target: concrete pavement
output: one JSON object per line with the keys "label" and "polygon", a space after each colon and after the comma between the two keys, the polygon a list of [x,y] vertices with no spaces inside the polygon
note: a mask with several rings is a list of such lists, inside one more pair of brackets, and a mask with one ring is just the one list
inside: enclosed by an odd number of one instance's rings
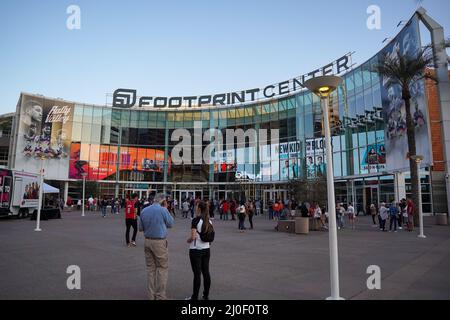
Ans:
{"label": "concrete pavement", "polygon": [[[84,218],[79,211],[64,212],[61,220],[41,221],[42,232],[34,232],[35,221],[7,219],[0,220],[0,299],[146,299],[146,273],[143,249],[143,235],[138,233],[137,248],[127,248],[124,243],[125,224],[123,215],[110,215],[102,219],[100,212],[92,213],[87,211]],[[312,232],[308,235],[299,235],[280,233],[274,230],[275,222],[262,217],[255,217],[255,230],[238,233],[237,221],[225,221],[215,220],[216,239],[212,247],[210,268],[212,277],[211,299],[322,299],[330,295],[328,237],[328,232]],[[450,227],[433,225],[433,218],[426,218],[425,239],[417,238],[418,231],[412,232],[383,233],[372,227],[368,217],[359,217],[356,230],[343,229],[338,232],[341,296],[347,299],[450,299],[450,279],[447,275],[450,265]],[[192,277],[186,240],[189,234],[190,220],[177,217],[174,228],[169,232],[169,273],[168,296],[173,299],[183,299],[191,294]],[[70,265],[78,265],[81,269],[81,290],[68,290],[66,286],[66,268]],[[381,269],[381,290],[368,290],[366,286],[368,265],[378,265]]]}

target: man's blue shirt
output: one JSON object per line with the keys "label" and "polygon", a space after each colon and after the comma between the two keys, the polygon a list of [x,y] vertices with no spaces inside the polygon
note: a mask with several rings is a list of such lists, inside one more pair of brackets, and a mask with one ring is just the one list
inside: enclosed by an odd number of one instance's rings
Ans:
{"label": "man's blue shirt", "polygon": [[145,237],[150,238],[166,238],[167,234],[167,228],[171,228],[173,226],[174,220],[166,208],[162,207],[160,204],[156,203],[143,209],[140,215],[140,219],[139,230],[144,232]]}

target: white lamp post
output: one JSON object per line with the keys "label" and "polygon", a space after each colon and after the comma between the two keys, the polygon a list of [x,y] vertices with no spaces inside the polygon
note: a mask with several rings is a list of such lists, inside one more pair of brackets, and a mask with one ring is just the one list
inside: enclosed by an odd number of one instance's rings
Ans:
{"label": "white lamp post", "polygon": [[39,189],[38,202],[39,200],[38,207],[36,221],[36,226],[35,231],[42,231],[42,229],[40,227],[40,220],[42,203],[42,199],[44,178],[44,159],[41,159],[41,166],[39,174]]}
{"label": "white lamp post", "polygon": [[415,155],[417,156],[411,156],[412,159],[416,161],[417,165],[417,173],[419,182],[418,183],[418,202],[417,204],[419,212],[419,225],[420,233],[418,237],[421,238],[426,238],[423,231],[423,220],[422,199],[421,189],[420,168],[420,164],[423,159],[423,156],[419,155]]}
{"label": "white lamp post", "polygon": [[86,216],[85,215],[85,183],[87,174],[88,173],[84,172],[82,173],[81,174],[83,179],[83,183],[82,200],[82,217]]}
{"label": "white lamp post", "polygon": [[327,169],[327,193],[328,199],[329,237],[330,259],[330,269],[331,295],[327,300],[344,300],[340,297],[339,290],[338,251],[335,200],[333,168],[331,144],[331,132],[329,122],[329,96],[342,82],[342,78],[335,76],[323,76],[310,79],[303,84],[315,94],[320,97],[324,120],[325,134],[326,167]]}

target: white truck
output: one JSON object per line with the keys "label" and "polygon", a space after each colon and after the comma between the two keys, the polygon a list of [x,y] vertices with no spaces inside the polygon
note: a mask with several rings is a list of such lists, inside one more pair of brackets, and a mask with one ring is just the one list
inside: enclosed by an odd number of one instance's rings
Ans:
{"label": "white truck", "polygon": [[39,202],[39,188],[41,187],[39,184],[40,178],[38,174],[15,170],[4,169],[0,169],[0,216],[15,216],[18,218],[26,218],[36,210],[37,210]]}

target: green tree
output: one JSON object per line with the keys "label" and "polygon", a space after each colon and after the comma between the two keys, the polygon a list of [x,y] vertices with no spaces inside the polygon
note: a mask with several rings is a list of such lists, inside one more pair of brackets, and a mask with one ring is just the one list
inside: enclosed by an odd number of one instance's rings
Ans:
{"label": "green tree", "polygon": [[411,93],[410,88],[415,83],[426,78],[436,80],[426,69],[432,66],[434,61],[431,46],[426,46],[415,55],[409,55],[399,54],[392,56],[387,54],[383,56],[378,64],[374,66],[375,71],[381,75],[390,78],[390,82],[400,85],[402,92],[402,98],[405,103],[406,120],[410,170],[411,174],[411,187],[412,199],[416,209],[414,212],[414,222],[418,225],[418,194],[420,183],[419,177],[417,173],[417,164],[413,157],[416,156],[415,125],[411,112]]}
{"label": "green tree", "polygon": [[325,177],[317,177],[319,178],[308,179],[304,178],[300,179],[289,180],[288,185],[288,190],[291,196],[293,196],[296,200],[301,202],[306,201],[311,203],[315,201],[319,203],[320,206],[327,206],[327,183]]}

